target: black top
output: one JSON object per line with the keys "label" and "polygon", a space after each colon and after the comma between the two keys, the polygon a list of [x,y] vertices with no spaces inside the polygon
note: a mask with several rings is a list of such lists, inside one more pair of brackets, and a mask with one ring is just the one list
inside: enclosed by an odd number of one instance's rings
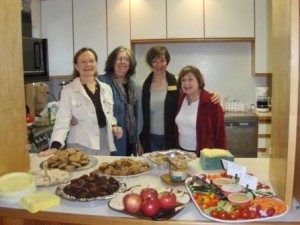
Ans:
{"label": "black top", "polygon": [[102,106],[100,96],[100,87],[98,83],[96,81],[96,88],[95,93],[92,93],[86,85],[83,85],[86,91],[93,103],[94,104],[97,116],[98,124],[100,128],[105,127],[106,125],[106,119]]}
{"label": "black top", "polygon": [[[166,71],[166,75],[168,86],[167,92],[164,105],[164,129],[165,129],[164,133],[165,145],[166,150],[170,149],[175,148],[175,143],[174,130],[175,120],[179,91],[177,85],[177,81],[174,75]],[[150,151],[150,95],[150,91],[151,85],[153,78],[153,73],[151,73],[144,82],[142,90],[142,100],[143,122],[143,127],[142,131],[140,135],[140,142],[143,148],[145,153]]]}

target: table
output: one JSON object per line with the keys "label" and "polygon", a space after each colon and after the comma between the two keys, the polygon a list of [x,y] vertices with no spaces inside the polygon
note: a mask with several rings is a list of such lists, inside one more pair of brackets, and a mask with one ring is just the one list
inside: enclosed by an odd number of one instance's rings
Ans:
{"label": "table", "polygon": [[[146,225],[155,223],[153,221],[143,220],[113,211],[107,205],[109,200],[81,203],[68,201],[62,199],[60,205],[34,214],[20,208],[17,203],[10,203],[0,202],[0,225],[17,224],[69,225],[78,224],[86,225],[103,224],[122,224],[126,225],[133,224],[141,224]],[[170,220],[156,223],[183,225],[202,224],[217,224],[215,221],[211,221],[200,215],[192,201],[186,208]],[[238,158],[234,161],[239,164],[247,167],[247,171],[256,175],[260,181],[267,182],[269,174],[269,158]],[[167,172],[167,169],[156,168],[152,168],[149,172],[141,176],[123,179],[128,188],[137,184],[154,183],[159,183],[164,186],[168,187],[158,176]],[[300,216],[295,206],[287,215],[272,222],[272,224],[286,222],[291,223],[300,224]],[[121,157],[101,156],[95,156],[98,160],[97,166],[86,170],[73,173],[73,178],[81,176],[83,174],[87,174],[93,171],[103,162],[112,161]],[[207,173],[208,171],[203,171],[200,166],[198,158],[189,163],[188,174],[194,174]],[[41,158],[34,154],[30,154],[31,169],[38,169],[40,164],[46,158]],[[54,193],[56,188],[55,186],[52,187],[41,187],[37,190],[45,190]],[[175,186],[180,190],[185,190],[185,186]],[[221,172],[219,169],[215,171],[209,171],[211,173]],[[271,224],[267,222],[259,224]]]}

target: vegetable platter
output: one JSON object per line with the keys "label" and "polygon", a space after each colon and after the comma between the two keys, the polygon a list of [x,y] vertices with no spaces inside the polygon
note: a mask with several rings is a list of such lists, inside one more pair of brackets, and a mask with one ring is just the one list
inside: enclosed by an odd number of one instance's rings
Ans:
{"label": "vegetable platter", "polygon": [[237,203],[232,201],[230,197],[237,193],[226,195],[224,189],[214,184],[213,180],[222,177],[231,178],[233,183],[238,184],[236,178],[228,176],[226,176],[226,172],[221,174],[211,175],[202,174],[198,176],[189,177],[185,181],[185,185],[187,190],[190,195],[192,200],[200,214],[205,217],[214,221],[225,223],[236,223],[255,222],[275,219],[284,216],[288,212],[289,208],[283,201],[274,195],[269,185],[258,182],[257,188],[255,191],[244,188],[240,191],[239,195],[244,195],[249,199],[243,203]]}

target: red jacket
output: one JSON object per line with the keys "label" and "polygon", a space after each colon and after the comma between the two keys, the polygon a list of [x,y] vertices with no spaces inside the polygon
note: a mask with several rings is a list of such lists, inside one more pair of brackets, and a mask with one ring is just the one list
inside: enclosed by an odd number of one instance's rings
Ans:
{"label": "red jacket", "polygon": [[[196,125],[196,129],[197,135],[196,133],[197,140],[196,153],[199,158],[200,152],[203,148],[214,148],[227,149],[227,141],[225,127],[224,117],[224,113],[222,108],[219,104],[215,104],[211,102],[212,94],[203,89],[202,88],[200,95],[200,101],[198,109]],[[179,96],[177,107],[177,111],[176,115],[177,115],[181,107],[183,101],[186,95],[185,93],[181,92]],[[179,147],[179,135],[177,126],[175,123],[175,135],[177,147]]]}

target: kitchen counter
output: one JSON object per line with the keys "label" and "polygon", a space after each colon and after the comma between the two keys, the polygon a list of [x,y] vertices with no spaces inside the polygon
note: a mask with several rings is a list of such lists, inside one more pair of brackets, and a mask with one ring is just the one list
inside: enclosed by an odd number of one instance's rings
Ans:
{"label": "kitchen counter", "polygon": [[[90,225],[97,224],[141,224],[146,225],[155,223],[153,221],[143,220],[139,219],[113,211],[108,206],[108,200],[83,203],[67,201],[62,199],[60,205],[54,207],[34,214],[20,208],[17,203],[10,203],[0,202],[0,225],[17,224],[51,224],[60,225],[83,224],[81,225],[90,224]],[[184,210],[170,220],[162,222],[165,224],[178,224],[182,225],[197,224],[218,224],[200,215],[192,201]],[[254,174],[263,182],[268,182],[269,172],[269,158],[239,158],[234,161],[239,164],[247,167],[247,171]],[[167,172],[167,170],[157,168],[153,168],[149,172],[142,176],[122,179],[129,187],[137,184],[152,183],[159,183],[167,187],[161,180],[159,176]],[[273,225],[281,222],[300,224],[300,215],[295,206],[293,206],[291,211],[287,215],[272,222]],[[220,170],[214,171],[202,171],[198,159],[189,162],[189,169],[188,173],[192,174],[209,173],[213,173],[220,172]],[[39,168],[40,162],[46,158],[40,158],[35,154],[30,154],[31,169],[35,169]],[[84,171],[73,172],[73,178],[86,174],[95,170],[97,166]],[[97,157],[99,166],[102,162],[118,159],[120,157],[102,157]],[[37,189],[44,190],[54,193],[56,186],[51,187],[43,187]],[[175,186],[181,190],[185,190],[185,186]],[[263,225],[268,223],[259,223]]]}

